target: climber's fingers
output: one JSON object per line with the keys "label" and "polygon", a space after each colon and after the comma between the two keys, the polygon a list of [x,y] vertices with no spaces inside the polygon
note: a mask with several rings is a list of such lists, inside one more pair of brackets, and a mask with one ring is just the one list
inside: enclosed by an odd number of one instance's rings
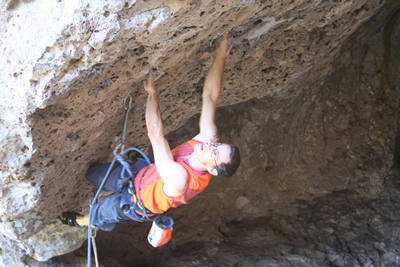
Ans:
{"label": "climber's fingers", "polygon": [[226,53],[228,49],[229,38],[228,33],[229,32],[224,32],[224,33],[223,37],[219,38],[216,43],[216,50],[219,51]]}

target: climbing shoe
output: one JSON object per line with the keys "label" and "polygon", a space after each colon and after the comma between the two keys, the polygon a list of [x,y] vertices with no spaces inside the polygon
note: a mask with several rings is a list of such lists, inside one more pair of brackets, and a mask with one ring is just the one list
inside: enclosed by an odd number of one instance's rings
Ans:
{"label": "climbing shoe", "polygon": [[63,224],[75,227],[83,227],[76,222],[76,218],[79,214],[75,212],[71,212],[67,211],[68,212],[63,212],[58,218]]}

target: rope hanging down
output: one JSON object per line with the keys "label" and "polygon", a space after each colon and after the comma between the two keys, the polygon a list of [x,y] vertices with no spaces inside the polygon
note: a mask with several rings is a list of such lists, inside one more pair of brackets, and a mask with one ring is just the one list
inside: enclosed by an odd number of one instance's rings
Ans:
{"label": "rope hanging down", "polygon": [[[120,176],[120,179],[127,180],[133,178],[133,173],[129,163],[124,160],[124,155],[131,151],[136,151],[145,159],[148,164],[151,164],[151,162],[144,152],[137,148],[129,148],[124,150],[126,138],[128,117],[129,112],[132,107],[132,98],[129,94],[128,96],[124,101],[125,115],[123,125],[123,131],[120,144],[118,144],[114,150],[114,157],[97,191],[90,205],[89,213],[88,234],[88,248],[87,253],[88,255],[87,266],[91,267],[91,241],[92,239],[95,246],[94,237],[96,235],[92,236],[92,231],[91,227],[93,218],[92,217],[92,208],[96,203],[96,201],[117,160],[121,164],[122,168]],[[95,249],[96,265],[98,265],[97,258],[97,252]],[[120,153],[117,154],[118,149],[120,149]]]}
{"label": "rope hanging down", "polygon": [[97,229],[96,228],[93,232],[93,234],[91,238],[93,247],[93,249],[95,260],[96,267],[99,267],[99,265],[97,253],[97,249],[95,241],[96,233],[97,233]]}

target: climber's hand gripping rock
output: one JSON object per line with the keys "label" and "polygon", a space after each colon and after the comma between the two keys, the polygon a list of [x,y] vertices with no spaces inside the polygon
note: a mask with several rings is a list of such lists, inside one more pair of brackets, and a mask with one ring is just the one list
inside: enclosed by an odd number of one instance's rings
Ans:
{"label": "climber's hand gripping rock", "polygon": [[217,55],[221,55],[225,57],[227,56],[228,46],[229,41],[228,34],[226,31],[223,36],[223,37],[218,40],[217,39],[216,46],[216,53]]}
{"label": "climber's hand gripping rock", "polygon": [[155,90],[154,81],[152,68],[150,68],[148,75],[148,77],[146,81],[144,83],[144,87],[147,93],[152,94],[150,93],[155,93]]}

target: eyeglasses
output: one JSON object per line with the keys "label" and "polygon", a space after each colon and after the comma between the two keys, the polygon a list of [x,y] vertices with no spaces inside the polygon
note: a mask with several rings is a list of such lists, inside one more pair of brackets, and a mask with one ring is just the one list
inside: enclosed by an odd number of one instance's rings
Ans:
{"label": "eyeglasses", "polygon": [[218,170],[217,165],[218,167],[217,163],[218,155],[219,157],[218,146],[222,145],[220,144],[222,143],[209,143],[213,148],[213,150],[211,152],[211,157],[213,158],[215,165],[215,169]]}

